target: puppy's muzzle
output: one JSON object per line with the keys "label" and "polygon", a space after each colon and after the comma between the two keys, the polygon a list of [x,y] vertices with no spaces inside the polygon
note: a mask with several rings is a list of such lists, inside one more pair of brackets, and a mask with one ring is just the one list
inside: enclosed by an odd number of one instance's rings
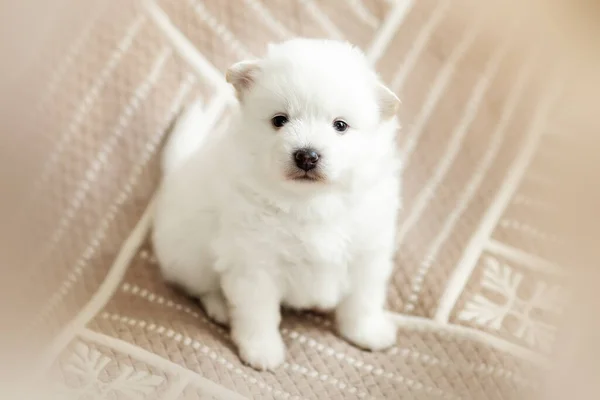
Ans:
{"label": "puppy's muzzle", "polygon": [[294,161],[297,167],[305,171],[309,171],[315,169],[319,162],[320,156],[314,149],[308,148],[304,148],[296,151],[293,154]]}

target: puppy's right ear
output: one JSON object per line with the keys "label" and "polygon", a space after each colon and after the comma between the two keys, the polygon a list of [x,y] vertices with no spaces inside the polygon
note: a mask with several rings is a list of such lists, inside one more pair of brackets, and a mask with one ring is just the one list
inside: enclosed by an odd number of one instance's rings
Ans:
{"label": "puppy's right ear", "polygon": [[400,104],[399,98],[387,87],[381,83],[377,83],[378,87],[377,89],[378,93],[378,100],[382,118],[385,120],[389,119],[393,117],[397,114]]}
{"label": "puppy's right ear", "polygon": [[227,71],[225,76],[227,82],[233,86],[236,92],[237,97],[241,101],[244,93],[250,89],[254,83],[257,74],[260,70],[259,62],[255,60],[245,61],[239,62],[231,66]]}

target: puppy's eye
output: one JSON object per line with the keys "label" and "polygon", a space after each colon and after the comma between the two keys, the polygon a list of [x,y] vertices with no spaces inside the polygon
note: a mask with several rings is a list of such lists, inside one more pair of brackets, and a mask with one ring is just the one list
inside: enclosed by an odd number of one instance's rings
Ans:
{"label": "puppy's eye", "polygon": [[333,126],[336,131],[341,132],[346,132],[349,127],[347,123],[345,121],[341,120],[336,120],[333,122]]}
{"label": "puppy's eye", "polygon": [[275,115],[271,120],[272,125],[276,128],[280,128],[284,126],[288,121],[288,117],[286,115],[282,114],[277,114],[279,115]]}

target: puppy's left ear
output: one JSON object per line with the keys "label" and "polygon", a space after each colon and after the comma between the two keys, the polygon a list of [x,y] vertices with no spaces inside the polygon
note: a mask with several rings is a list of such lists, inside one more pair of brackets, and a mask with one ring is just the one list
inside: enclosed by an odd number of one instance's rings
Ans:
{"label": "puppy's left ear", "polygon": [[395,116],[399,110],[400,102],[399,98],[394,94],[391,90],[381,83],[377,83],[377,94],[381,116],[383,120],[387,120]]}
{"label": "puppy's left ear", "polygon": [[258,72],[260,71],[259,61],[254,60],[245,61],[239,62],[231,66],[227,71],[225,76],[227,82],[233,86],[236,92],[237,97],[241,101],[244,93],[250,89],[254,83]]}

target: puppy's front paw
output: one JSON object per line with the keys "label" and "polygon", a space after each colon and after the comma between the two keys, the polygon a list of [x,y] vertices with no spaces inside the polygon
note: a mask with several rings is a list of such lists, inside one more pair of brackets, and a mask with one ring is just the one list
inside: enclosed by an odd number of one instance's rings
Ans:
{"label": "puppy's front paw", "polygon": [[256,331],[246,335],[237,333],[235,340],[238,347],[240,358],[248,365],[258,370],[273,370],[285,362],[285,346],[279,332],[275,331],[270,333],[266,333],[262,331]]}
{"label": "puppy's front paw", "polygon": [[396,340],[398,327],[394,320],[388,315],[384,313],[379,313],[374,315],[361,317],[353,317],[338,321],[338,328],[341,335],[350,342],[364,349],[376,351],[388,348],[395,344]]}

